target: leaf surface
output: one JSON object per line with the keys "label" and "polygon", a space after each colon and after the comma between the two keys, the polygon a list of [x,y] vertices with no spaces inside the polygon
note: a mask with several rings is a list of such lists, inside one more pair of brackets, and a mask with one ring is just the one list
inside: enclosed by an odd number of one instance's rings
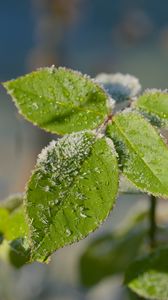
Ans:
{"label": "leaf surface", "polygon": [[88,77],[83,75],[78,72],[63,68],[57,68],[59,69],[53,67],[49,68],[38,69],[37,71],[21,77],[15,80],[8,81],[3,84],[13,99],[21,114],[27,119],[41,128],[53,133],[62,134],[74,132],[86,129],[93,129],[102,123],[108,111],[106,104],[108,100],[108,96],[101,87]]}
{"label": "leaf surface", "polygon": [[161,300],[168,300],[168,260],[167,261],[168,254],[168,248],[166,247],[157,250],[150,255],[144,257],[136,261],[130,265],[126,273],[125,279],[125,283],[128,287],[139,295],[146,299]]}
{"label": "leaf surface", "polygon": [[163,92],[159,90],[147,90],[144,94],[139,97],[138,100],[133,103],[133,107],[134,106],[139,109],[143,112],[147,113],[147,115],[152,122],[157,125],[158,124],[161,126],[167,125],[168,123],[168,93],[163,91]]}
{"label": "leaf surface", "polygon": [[27,188],[25,204],[27,215],[30,225],[30,236],[33,250],[32,260],[45,261],[48,256],[57,249],[66,245],[77,241],[85,237],[99,226],[109,213],[114,204],[118,187],[118,169],[115,151],[110,139],[106,138],[98,138],[91,132],[81,132],[72,134],[61,139],[57,142],[53,141],[47,148],[43,150],[38,160],[37,165],[30,180]]}
{"label": "leaf surface", "polygon": [[26,240],[21,238],[22,239],[17,239],[9,243],[7,240],[4,240],[0,248],[0,259],[8,263],[16,268],[19,268],[29,262],[30,258],[30,249],[28,245]]}
{"label": "leaf surface", "polygon": [[112,138],[119,156],[119,164],[124,175],[138,188],[143,191],[148,192],[152,194],[157,196],[168,197],[168,150],[167,146],[163,140],[154,128],[139,114],[134,112],[128,111],[129,112],[124,112],[117,115],[113,118],[113,123],[108,126],[107,131],[107,135]]}
{"label": "leaf surface", "polygon": [[24,237],[27,235],[28,227],[26,222],[22,203],[23,199],[23,195],[13,195],[6,201],[2,201],[0,204],[0,232],[6,240],[13,240],[19,238]]}
{"label": "leaf surface", "polygon": [[147,230],[142,227],[138,227],[133,226],[136,228],[131,228],[129,231],[121,235],[115,233],[111,235],[109,234],[99,238],[92,242],[91,243],[82,256],[80,260],[80,272],[81,282],[86,286],[90,287],[96,284],[101,280],[109,276],[120,274],[124,273],[126,269],[131,262],[142,250],[142,244],[146,236]]}
{"label": "leaf surface", "polygon": [[14,194],[10,196],[4,200],[0,202],[0,207],[3,208],[4,208],[10,212],[10,213],[14,211],[15,209],[20,207],[23,203],[23,194],[19,193],[15,194]]}

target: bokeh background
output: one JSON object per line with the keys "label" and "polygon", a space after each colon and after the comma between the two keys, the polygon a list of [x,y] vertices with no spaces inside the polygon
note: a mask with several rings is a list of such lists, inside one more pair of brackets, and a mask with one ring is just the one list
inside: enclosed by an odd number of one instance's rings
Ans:
{"label": "bokeh background", "polygon": [[[156,0],[62,0],[0,0],[0,81],[15,78],[39,67],[53,65],[70,67],[91,75],[92,77],[101,72],[120,72],[133,74],[139,78],[143,87],[168,88],[168,4],[167,0],[160,1]],[[120,278],[109,278],[89,291],[81,287],[79,280],[78,260],[81,254],[92,236],[77,244],[65,248],[53,255],[52,262],[47,266],[36,264],[24,267],[20,270],[16,270],[0,261],[0,300],[34,300],[43,299],[47,300],[96,299],[115,300],[124,299],[123,292],[124,288],[118,288],[121,283]],[[12,102],[1,86],[0,91],[0,200],[12,193],[23,191],[26,182],[35,163],[37,155],[43,146],[54,137],[34,127],[19,116]],[[99,235],[105,231],[110,231],[118,225],[129,207],[134,205],[140,199],[127,198],[120,198],[110,218],[95,234]]]}

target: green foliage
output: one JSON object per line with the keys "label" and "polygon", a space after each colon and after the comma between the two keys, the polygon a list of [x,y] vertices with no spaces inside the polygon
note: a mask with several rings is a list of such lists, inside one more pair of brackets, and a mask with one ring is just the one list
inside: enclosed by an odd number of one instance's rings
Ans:
{"label": "green foliage", "polygon": [[108,276],[124,273],[126,269],[131,262],[133,257],[135,258],[139,253],[143,253],[144,242],[147,237],[147,224],[144,222],[147,218],[147,214],[139,214],[131,221],[131,225],[127,226],[124,223],[124,228],[119,231],[113,232],[113,234],[107,234],[91,242],[87,249],[83,254],[80,261],[80,275],[82,284],[86,286],[90,287],[97,283]]}
{"label": "green foliage", "polygon": [[22,267],[23,266],[30,261],[30,249],[28,244],[26,240],[21,238],[22,239],[17,239],[10,242],[4,240],[0,248],[0,259],[6,262],[11,264],[13,267],[18,268]]}
{"label": "green foliage", "polygon": [[27,223],[25,219],[23,207],[23,194],[16,194],[3,201],[0,202],[0,222],[1,242],[2,244],[0,250],[0,258],[5,260],[10,263],[14,266],[18,268],[27,263],[30,259],[30,248],[28,244],[27,235],[28,231],[28,227]]}
{"label": "green foliage", "polygon": [[[168,117],[168,93],[156,90],[148,91],[139,97],[141,87],[137,78],[129,75],[116,74],[100,75],[94,80],[80,73],[68,69],[51,67],[40,69],[35,72],[3,84],[13,99],[21,114],[28,120],[49,132],[60,134],[70,134],[50,143],[41,153],[27,185],[25,195],[14,195],[10,200],[1,202],[0,211],[0,258],[4,257],[18,268],[28,262],[36,261],[45,262],[55,250],[84,238],[91,232],[98,228],[110,212],[115,202],[118,190],[121,192],[134,193],[146,192],[156,196],[168,198],[168,148],[158,131],[151,124],[159,126],[166,125]],[[83,255],[81,259],[81,277],[84,284],[91,287],[106,276],[123,273],[128,264],[138,255],[150,250],[145,243],[150,232],[153,240],[154,236],[151,228],[156,228],[153,218],[150,230],[148,225],[143,226],[147,213],[135,217],[131,225],[122,231],[113,233],[93,241]],[[167,282],[168,264],[164,264],[168,250],[164,248],[153,253],[131,265],[126,274],[126,283],[134,292],[150,299],[168,299]],[[122,180],[118,188],[119,174],[128,180],[129,184],[124,185]],[[121,109],[125,104],[128,108],[117,113],[117,107]],[[166,234],[167,230],[163,230],[162,235]]]}
{"label": "green foliage", "polygon": [[163,91],[154,89],[152,90],[148,90],[135,101],[133,106],[134,106],[144,113],[146,113],[147,117],[155,124],[161,126],[167,126],[168,122],[168,95],[167,91]]}
{"label": "green foliage", "polygon": [[118,172],[116,155],[111,141],[106,138],[102,138],[96,137],[92,132],[84,132],[70,135],[63,138],[57,142],[52,142],[47,148],[42,151],[33,174],[29,182],[26,194],[26,210],[28,218],[30,221],[30,231],[32,246],[32,258],[43,262],[53,251],[59,248],[83,238],[98,227],[107,216],[113,205],[115,200],[118,186]]}
{"label": "green foliage", "polygon": [[105,115],[109,112],[106,107],[106,103],[108,100],[108,96],[101,87],[88,77],[84,76],[78,72],[67,69],[50,67],[52,68],[44,68],[32,73],[14,80],[4,83],[4,86],[12,97],[20,112],[27,119],[41,128],[53,133],[62,134],[69,133],[86,129],[94,129],[103,122]]}
{"label": "green foliage", "polygon": [[129,287],[129,288],[138,294],[146,299],[163,300],[168,300],[168,260],[167,261],[168,254],[168,248],[166,247],[164,248],[158,249],[151,254],[144,257],[134,262],[130,265],[125,277],[125,282]]}
{"label": "green foliage", "polygon": [[122,172],[135,186],[143,191],[151,193],[154,195],[159,196],[168,197],[168,178],[167,174],[168,166],[168,150],[166,145],[163,140],[152,126],[141,116],[138,113],[129,111],[117,114],[113,119],[113,123],[108,126],[107,131],[108,136],[112,138],[116,146],[116,150],[119,154]]}
{"label": "green foliage", "polygon": [[14,196],[7,200],[5,205],[5,202],[2,202],[2,205],[0,205],[0,231],[5,239],[9,241],[19,238],[27,236],[28,228],[27,222],[26,222],[24,214],[22,202],[23,198],[20,198],[23,196],[14,195]]}

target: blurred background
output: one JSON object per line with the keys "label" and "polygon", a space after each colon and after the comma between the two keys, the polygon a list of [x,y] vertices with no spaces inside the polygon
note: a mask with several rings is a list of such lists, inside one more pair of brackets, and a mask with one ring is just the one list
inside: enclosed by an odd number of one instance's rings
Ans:
{"label": "blurred background", "polygon": [[[87,73],[93,77],[100,72],[116,72],[129,73],[138,77],[143,87],[168,88],[168,2],[164,0],[160,1],[154,0],[49,0],[0,0],[0,81],[8,80],[24,74],[39,67],[52,65],[69,67]],[[43,299],[47,300],[96,299],[114,300],[125,299],[122,293],[124,288],[118,288],[121,283],[120,278],[109,278],[90,290],[83,289],[79,284],[78,260],[90,237],[79,243],[61,250],[54,254],[51,263],[47,266],[36,264],[24,267],[20,270],[15,270],[1,261],[0,266],[0,300],[34,300]],[[11,100],[1,86],[0,92],[0,198],[2,199],[12,193],[23,191],[26,182],[35,163],[37,154],[42,150],[40,149],[54,137],[36,128],[19,116]],[[108,221],[93,235],[98,235],[105,231],[111,231],[123,218],[128,207],[135,205],[139,198],[124,197],[124,201],[120,198],[117,205]]]}

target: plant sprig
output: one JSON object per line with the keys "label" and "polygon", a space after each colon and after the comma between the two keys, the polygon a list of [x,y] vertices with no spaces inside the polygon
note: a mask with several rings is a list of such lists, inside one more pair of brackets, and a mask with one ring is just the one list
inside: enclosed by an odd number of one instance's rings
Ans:
{"label": "plant sprig", "polygon": [[[140,95],[141,87],[138,80],[134,76],[120,74],[99,76],[94,80],[87,76],[69,69],[53,67],[49,68],[43,68],[14,80],[2,83],[14,101],[20,113],[32,123],[49,132],[65,136],[56,141],[52,141],[49,146],[44,149],[38,158],[37,163],[27,184],[22,204],[11,212],[3,204],[0,209],[1,218],[0,223],[0,231],[4,241],[8,240],[14,244],[14,240],[26,241],[26,258],[24,262],[39,261],[46,262],[54,251],[64,246],[80,240],[100,226],[112,209],[116,200],[119,187],[119,177],[122,173],[130,182],[135,187],[141,191],[159,197],[168,198],[168,148],[158,129],[152,125],[167,126],[168,114],[168,96],[167,91],[150,90]],[[138,246],[144,237],[144,230],[142,236],[138,236]],[[122,107],[123,103],[130,108],[115,110]],[[19,250],[24,249],[23,244],[19,244]],[[135,286],[129,282],[129,286],[136,290]],[[160,255],[165,254],[165,252],[159,251]],[[123,237],[123,245],[125,245],[125,237]]]}

